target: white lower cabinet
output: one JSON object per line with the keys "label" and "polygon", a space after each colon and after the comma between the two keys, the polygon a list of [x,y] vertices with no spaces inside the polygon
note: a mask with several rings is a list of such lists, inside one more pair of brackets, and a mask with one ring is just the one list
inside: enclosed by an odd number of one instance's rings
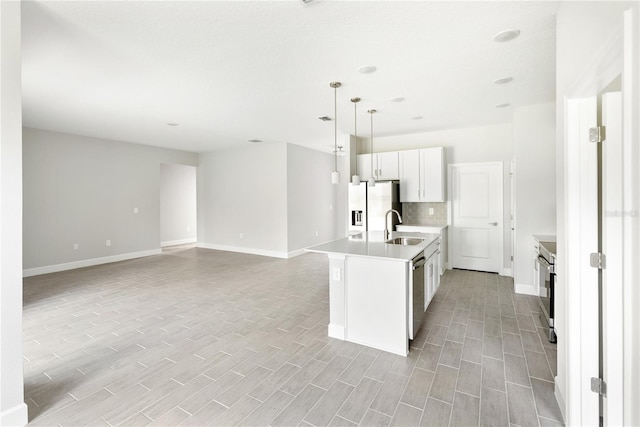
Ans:
{"label": "white lower cabinet", "polygon": [[440,234],[440,250],[438,264],[440,275],[444,274],[445,270],[447,269],[448,255],[448,226],[424,226],[402,225],[397,225],[396,230],[400,232],[414,232],[425,233]]}
{"label": "white lower cabinet", "polygon": [[424,291],[424,309],[425,311],[439,287],[440,283],[440,277],[438,263],[439,265],[439,258],[440,238],[426,248],[424,253],[426,260],[425,272]]}

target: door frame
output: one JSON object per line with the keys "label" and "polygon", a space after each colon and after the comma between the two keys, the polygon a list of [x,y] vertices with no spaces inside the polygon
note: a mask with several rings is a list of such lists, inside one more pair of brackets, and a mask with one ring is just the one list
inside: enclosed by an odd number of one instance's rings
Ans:
{"label": "door frame", "polygon": [[637,168],[640,164],[640,157],[635,145],[640,134],[636,120],[640,109],[639,74],[640,43],[637,41],[640,23],[637,8],[624,11],[624,24],[615,30],[606,44],[607,48],[594,55],[593,61],[564,97],[565,147],[565,231],[564,235],[566,260],[560,262],[561,274],[565,275],[566,340],[564,352],[559,349],[558,356],[565,356],[557,363],[566,369],[566,407],[556,386],[556,397],[567,423],[572,425],[593,424],[599,423],[597,407],[598,395],[589,389],[590,377],[598,377],[598,368],[592,366],[591,347],[598,342],[598,330],[583,322],[589,315],[590,303],[583,300],[582,290],[593,285],[597,286],[597,270],[590,267],[588,259],[584,259],[589,253],[598,251],[597,243],[583,237],[593,230],[589,221],[583,221],[583,204],[591,195],[580,194],[581,178],[591,174],[588,170],[591,156],[581,139],[573,125],[579,118],[580,101],[590,97],[597,97],[617,76],[622,75],[623,108],[622,112],[623,130],[623,181],[626,187],[623,195],[625,232],[622,259],[624,266],[622,284],[624,299],[622,326],[624,335],[619,346],[624,358],[622,390],[616,390],[616,394],[622,395],[625,424],[637,423],[640,416],[636,401],[640,385],[640,374],[635,365],[638,361],[638,292],[636,288],[639,274],[638,269],[634,267],[640,254],[638,243],[640,236],[637,208],[640,191]]}
{"label": "door frame", "polygon": [[450,228],[448,241],[448,268],[454,268],[452,263],[454,246],[452,237],[453,233],[453,198],[452,196],[453,168],[460,166],[499,166],[500,170],[499,190],[499,194],[501,218],[501,226],[498,227],[500,244],[499,245],[499,259],[498,274],[504,276],[510,276],[509,272],[504,266],[504,226],[511,226],[509,221],[505,221],[504,208],[504,165],[502,161],[493,161],[491,162],[485,162],[451,163],[447,164],[447,188],[448,210],[448,224]]}

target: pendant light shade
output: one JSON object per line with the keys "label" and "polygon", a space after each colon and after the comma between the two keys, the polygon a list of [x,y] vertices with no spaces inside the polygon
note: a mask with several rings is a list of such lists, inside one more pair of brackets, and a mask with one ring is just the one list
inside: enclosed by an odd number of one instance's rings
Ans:
{"label": "pendant light shade", "polygon": [[331,82],[330,85],[334,90],[334,170],[331,175],[331,180],[332,184],[339,184],[340,180],[340,176],[337,168],[338,158],[337,135],[337,88],[341,87],[341,82]]}
{"label": "pendant light shade", "polygon": [[371,158],[370,156],[371,164],[371,172],[370,176],[368,180],[368,186],[371,187],[375,187],[376,180],[375,180],[373,168],[373,153],[374,155],[373,144],[374,135],[373,132],[373,116],[377,111],[374,109],[368,110],[368,112],[371,116],[371,132],[370,136],[371,140],[370,144],[370,148]]}
{"label": "pendant light shade", "polygon": [[[354,133],[356,148],[356,155],[357,153],[357,103],[361,100],[359,97],[355,97],[350,100],[354,103]],[[356,186],[360,185],[360,176],[358,175],[358,171],[357,166],[358,168],[357,161],[356,162],[356,171],[355,175],[352,176],[352,185]]]}

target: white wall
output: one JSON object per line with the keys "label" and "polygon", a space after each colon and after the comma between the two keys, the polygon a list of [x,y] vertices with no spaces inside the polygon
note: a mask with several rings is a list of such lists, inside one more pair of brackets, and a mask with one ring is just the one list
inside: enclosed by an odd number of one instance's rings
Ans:
{"label": "white wall", "polygon": [[[180,163],[197,166],[197,155],[192,153],[34,129],[24,128],[23,133],[24,226],[23,234],[25,275],[38,274],[160,252],[160,163]],[[111,240],[111,246],[106,247],[106,240]]]}
{"label": "white wall", "polygon": [[275,256],[285,256],[288,248],[287,229],[287,143],[264,143],[241,148],[216,151],[200,154],[200,163],[198,169],[198,245],[203,247],[259,253]]}
{"label": "white wall", "polygon": [[22,313],[22,210],[21,91],[20,2],[4,2],[0,3],[0,426],[26,425],[28,420],[23,390]]}
{"label": "white wall", "polygon": [[197,238],[197,201],[196,182],[197,168],[193,166],[174,164],[160,164],[160,212],[161,234],[161,245],[165,246],[195,242]]}
{"label": "white wall", "polygon": [[[287,216],[288,252],[335,239],[337,227],[335,219],[335,193],[330,182],[330,173],[333,167],[333,161],[332,157],[324,153],[288,143],[287,148]],[[346,172],[340,176],[346,178]]]}
{"label": "white wall", "polygon": [[515,182],[515,228],[516,228],[514,281],[516,290],[531,294],[538,291],[533,288],[533,234],[556,235],[556,209],[555,148],[556,144],[555,131],[555,103],[549,103],[515,108],[513,126],[514,134]]}
{"label": "white wall", "polygon": [[201,153],[198,171],[198,247],[244,252],[284,258],[300,254],[305,247],[337,238],[336,211],[335,203],[337,190],[330,180],[333,164],[332,155],[285,143],[264,143],[241,148]]}
{"label": "white wall", "polygon": [[[510,221],[511,198],[510,191],[510,163],[513,157],[513,128],[511,124],[502,124],[482,127],[455,129],[416,134],[403,135],[388,137],[376,137],[374,141],[374,152],[393,151],[443,146],[446,152],[446,163],[465,163],[503,161],[504,178],[503,227],[503,268],[509,271],[511,267],[510,254],[511,250]],[[365,143],[363,148],[368,150],[368,143]]]}
{"label": "white wall", "polygon": [[[562,2],[557,15],[556,76],[556,121],[557,125],[556,136],[557,224],[558,248],[558,270],[556,292],[556,321],[559,336],[566,336],[568,328],[567,319],[568,309],[580,303],[579,301],[567,301],[566,290],[571,284],[566,281],[564,266],[571,243],[571,236],[566,235],[567,223],[572,218],[566,218],[567,184],[566,170],[568,154],[565,142],[564,101],[576,83],[589,68],[595,57],[600,55],[607,49],[613,34],[621,31],[623,20],[623,11],[632,7],[635,9],[636,25],[638,21],[638,3],[634,1],[619,2],[615,1],[603,2]],[[579,352],[568,348],[567,340],[559,340],[557,348],[558,364],[556,382],[556,392],[568,425],[576,423],[573,412],[579,413],[579,390],[571,387],[573,380],[570,376],[570,367],[579,357]],[[633,392],[628,394],[629,402],[635,403],[625,405],[625,423],[629,425],[640,425],[640,405],[635,404],[640,393],[638,386],[638,341],[640,336],[638,314],[640,310],[638,291],[636,285],[636,294],[629,297],[634,299],[635,321],[630,323],[635,326],[634,341],[624,344],[634,346],[635,360],[627,361],[636,366]],[[640,54],[639,44],[636,31],[634,54]],[[638,89],[635,88],[634,108],[638,111]],[[637,121],[634,130],[634,137],[638,137]],[[638,76],[633,79],[638,83]],[[638,159],[634,164],[638,167]]]}

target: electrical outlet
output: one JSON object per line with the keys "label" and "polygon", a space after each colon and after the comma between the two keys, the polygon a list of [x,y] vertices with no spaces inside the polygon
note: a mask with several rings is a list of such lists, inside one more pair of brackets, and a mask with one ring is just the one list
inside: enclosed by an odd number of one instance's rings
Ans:
{"label": "electrical outlet", "polygon": [[429,208],[428,211],[429,215],[434,215],[434,208]]}
{"label": "electrical outlet", "polygon": [[243,233],[239,233],[239,238],[242,239],[243,239],[244,236]]}
{"label": "electrical outlet", "polygon": [[190,232],[190,226],[187,226],[186,229],[187,232]]}
{"label": "electrical outlet", "polygon": [[106,240],[106,246],[109,247],[111,246],[111,240]]}
{"label": "electrical outlet", "polygon": [[336,268],[338,267],[334,268],[333,269],[333,280],[339,281],[341,277],[341,273],[340,268]]}
{"label": "electrical outlet", "polygon": [[140,213],[139,212],[139,209],[136,207],[133,208],[133,213],[136,214]]}
{"label": "electrical outlet", "polygon": [[315,236],[318,237],[319,236],[319,232],[317,231],[315,231]]}
{"label": "electrical outlet", "polygon": [[73,244],[73,249],[76,250],[80,249],[79,248],[79,245],[76,243]]}

